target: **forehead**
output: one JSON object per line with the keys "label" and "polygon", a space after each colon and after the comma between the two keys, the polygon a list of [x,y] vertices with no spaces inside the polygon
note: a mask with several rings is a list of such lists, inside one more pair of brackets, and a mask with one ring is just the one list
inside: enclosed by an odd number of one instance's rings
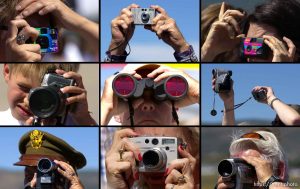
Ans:
{"label": "forehead", "polygon": [[277,30],[273,27],[268,25],[255,23],[250,23],[250,25],[247,33],[247,37],[260,38],[264,35],[268,35],[272,36],[279,37]]}

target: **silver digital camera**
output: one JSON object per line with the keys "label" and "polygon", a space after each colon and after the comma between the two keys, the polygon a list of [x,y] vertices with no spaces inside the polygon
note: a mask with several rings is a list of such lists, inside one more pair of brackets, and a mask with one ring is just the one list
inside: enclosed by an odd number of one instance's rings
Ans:
{"label": "silver digital camera", "polygon": [[138,162],[138,166],[139,172],[165,172],[166,169],[170,164],[173,160],[178,159],[178,154],[177,147],[182,143],[182,139],[174,137],[158,137],[148,136],[150,137],[144,136],[146,137],[139,137],[129,138],[130,140],[138,146],[141,152],[142,157],[142,161]]}
{"label": "silver digital camera", "polygon": [[153,24],[152,21],[152,20],[156,15],[157,14],[155,10],[156,9],[150,8],[132,8],[131,11],[133,15],[134,20],[134,24],[137,25],[149,25]]}

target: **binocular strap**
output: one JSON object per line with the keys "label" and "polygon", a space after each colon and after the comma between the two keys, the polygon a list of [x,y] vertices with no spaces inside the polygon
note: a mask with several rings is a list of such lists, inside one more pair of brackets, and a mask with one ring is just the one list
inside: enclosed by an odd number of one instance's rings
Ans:
{"label": "binocular strap", "polygon": [[178,115],[175,108],[174,102],[172,99],[171,103],[172,101],[172,115],[174,120],[176,121],[178,127],[179,123],[179,120]]}
{"label": "binocular strap", "polygon": [[130,118],[131,127],[132,126],[134,126],[133,115],[134,117],[134,108],[133,108],[131,99],[129,97],[128,102],[129,111],[130,115],[128,119]]}

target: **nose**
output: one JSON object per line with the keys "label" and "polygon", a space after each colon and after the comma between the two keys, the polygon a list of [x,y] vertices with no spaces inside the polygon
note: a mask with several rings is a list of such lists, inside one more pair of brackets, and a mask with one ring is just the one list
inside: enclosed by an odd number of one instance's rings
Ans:
{"label": "nose", "polygon": [[29,97],[28,99],[29,95],[28,94],[24,97],[23,101],[26,107],[29,107]]}
{"label": "nose", "polygon": [[145,112],[153,112],[155,110],[155,106],[152,102],[146,101],[142,104],[141,110]]}

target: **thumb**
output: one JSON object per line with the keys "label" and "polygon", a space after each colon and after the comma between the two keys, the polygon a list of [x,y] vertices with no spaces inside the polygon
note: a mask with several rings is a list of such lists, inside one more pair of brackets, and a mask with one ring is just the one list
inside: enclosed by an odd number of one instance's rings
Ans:
{"label": "thumb", "polygon": [[244,38],[245,36],[245,34],[239,34],[239,35],[235,37],[237,38]]}
{"label": "thumb", "polygon": [[24,125],[32,125],[34,120],[34,119],[35,118],[31,117],[29,118],[25,121]]}
{"label": "thumb", "polygon": [[35,188],[37,179],[37,173],[34,173],[34,176],[30,183],[30,187],[33,188]]}

